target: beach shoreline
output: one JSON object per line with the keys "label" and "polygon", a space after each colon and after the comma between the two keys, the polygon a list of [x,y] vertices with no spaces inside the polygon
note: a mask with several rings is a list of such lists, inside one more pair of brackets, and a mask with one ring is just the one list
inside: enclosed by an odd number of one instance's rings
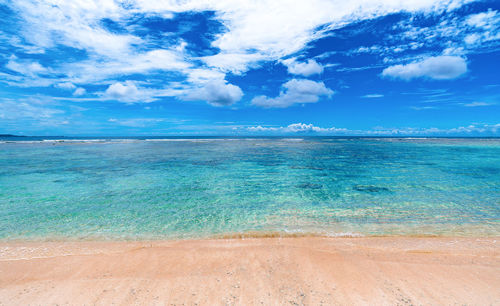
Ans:
{"label": "beach shoreline", "polygon": [[46,242],[20,241],[0,242],[0,305],[41,304],[101,305],[118,304],[124,305],[135,304],[216,304],[245,305],[252,304],[309,304],[313,305],[350,304],[456,304],[489,305],[500,304],[500,256],[499,237],[403,237],[359,237],[353,238],[303,237],[144,241],[58,241]]}

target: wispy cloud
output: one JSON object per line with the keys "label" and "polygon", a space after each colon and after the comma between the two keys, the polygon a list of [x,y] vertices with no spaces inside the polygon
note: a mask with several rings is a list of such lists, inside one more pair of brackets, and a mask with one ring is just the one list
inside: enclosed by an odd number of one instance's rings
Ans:
{"label": "wispy cloud", "polygon": [[478,101],[474,101],[476,102],[466,103],[461,104],[466,107],[477,107],[488,106],[495,105],[495,103],[491,103]]}
{"label": "wispy cloud", "polygon": [[121,119],[111,118],[107,121],[114,124],[122,125],[120,126],[135,127],[143,127],[155,125],[157,124],[165,121],[165,119],[161,118],[141,118]]}
{"label": "wispy cloud", "polygon": [[456,56],[439,56],[435,57],[424,58],[423,60],[403,65],[397,65],[391,66],[383,70],[382,75],[384,77],[397,78],[405,80],[410,80],[414,78],[419,78],[424,77],[432,79],[441,80],[454,79],[466,73],[467,71],[467,64],[464,58]]}
{"label": "wispy cloud", "polygon": [[367,99],[376,98],[381,98],[385,96],[382,94],[367,94],[360,97],[363,98],[369,98]]}
{"label": "wispy cloud", "polygon": [[283,64],[285,64],[289,73],[297,75],[310,76],[316,74],[321,74],[323,71],[323,66],[317,63],[314,59],[310,59],[306,62],[299,62],[294,58],[290,59],[283,60]]}
{"label": "wispy cloud", "polygon": [[411,109],[419,111],[426,110],[434,109],[438,109],[438,107],[434,106],[410,106]]}
{"label": "wispy cloud", "polygon": [[30,119],[45,119],[54,117],[54,116],[65,112],[61,110],[50,106],[48,106],[32,101],[26,100],[22,101],[18,101],[9,99],[5,99],[0,102],[0,119],[10,120],[23,119],[29,118]]}

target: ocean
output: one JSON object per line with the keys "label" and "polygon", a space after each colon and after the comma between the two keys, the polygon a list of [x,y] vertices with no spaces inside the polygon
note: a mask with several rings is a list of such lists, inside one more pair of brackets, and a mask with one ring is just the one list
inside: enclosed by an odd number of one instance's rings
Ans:
{"label": "ocean", "polygon": [[0,139],[0,240],[127,240],[186,239],[229,237],[319,235],[326,236],[500,236],[500,138],[362,138],[308,137],[279,138],[219,137],[161,138],[135,137],[107,138],[5,137]]}

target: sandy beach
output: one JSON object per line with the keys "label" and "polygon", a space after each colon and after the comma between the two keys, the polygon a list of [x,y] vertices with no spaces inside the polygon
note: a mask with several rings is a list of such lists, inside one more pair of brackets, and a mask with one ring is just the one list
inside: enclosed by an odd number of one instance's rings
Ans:
{"label": "sandy beach", "polygon": [[497,238],[422,238],[400,237],[360,238],[335,238],[304,237],[300,238],[267,238],[134,242],[4,242],[0,244],[0,305],[7,305],[131,305],[226,305],[268,305],[397,304],[402,305],[423,304],[500,305],[500,250]]}

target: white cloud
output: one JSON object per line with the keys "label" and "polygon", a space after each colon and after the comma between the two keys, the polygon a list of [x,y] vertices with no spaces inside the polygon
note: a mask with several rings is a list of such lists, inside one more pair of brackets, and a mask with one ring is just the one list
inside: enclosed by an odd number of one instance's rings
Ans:
{"label": "white cloud", "polygon": [[[117,56],[130,50],[132,44],[141,42],[140,38],[127,34],[113,34],[99,26],[99,21],[105,18],[116,20],[128,14],[123,6],[112,0],[90,0],[86,1],[17,1],[13,3],[15,9],[25,21],[21,32],[27,41],[41,48],[50,48],[57,44],[62,44],[71,47],[86,50],[106,56]],[[53,40],[55,35],[58,41]]]}
{"label": "white cloud", "polygon": [[480,41],[481,37],[480,35],[476,33],[473,33],[468,35],[464,38],[464,42],[469,45],[475,44],[476,43]]}
{"label": "white cloud", "polygon": [[75,89],[76,87],[73,83],[69,82],[63,82],[61,83],[56,83],[54,86],[58,88],[69,90]]}
{"label": "white cloud", "polygon": [[273,131],[278,131],[282,128],[280,127],[264,127],[260,125],[258,126],[253,126],[245,128],[249,131],[254,132],[266,132],[270,131],[275,132]]}
{"label": "white cloud", "polygon": [[464,16],[460,16],[460,14],[444,14],[438,19],[434,25],[427,26],[417,25],[413,16],[403,20],[393,26],[393,30],[403,30],[399,34],[391,35],[390,41],[392,45],[384,46],[381,54],[386,57],[385,62],[401,62],[401,55],[393,53],[400,48],[405,50],[423,47],[437,49],[445,49],[442,54],[445,55],[465,55],[469,53],[481,52],[485,50],[489,52],[500,50],[500,14],[496,11],[488,10],[490,11]]}
{"label": "white cloud", "polygon": [[[423,11],[427,12],[440,10],[458,6],[466,1],[435,1],[431,0],[389,1],[382,2],[374,0],[350,1],[338,1],[314,0],[291,3],[285,0],[263,1],[242,1],[207,0],[179,2],[168,2],[144,0],[139,0],[138,4],[141,9],[151,11],[183,11],[187,9],[198,10],[213,10],[228,30],[218,35],[212,45],[220,49],[220,54],[215,55],[218,65],[233,61],[234,56],[238,57],[237,65],[240,72],[245,66],[250,66],[256,61],[265,60],[276,60],[299,51],[305,47],[308,43],[321,37],[330,29],[337,28],[349,23],[400,11]],[[242,51],[251,56],[246,58],[242,55]]]}
{"label": "white cloud", "polygon": [[[8,69],[31,77],[9,76],[7,81],[18,86],[50,86],[60,82],[72,82],[81,86],[87,84],[108,84],[132,74],[144,74],[161,71],[165,76],[174,76],[179,80],[186,76],[181,92],[205,90],[207,95],[216,97],[207,101],[213,105],[230,104],[241,98],[240,89],[230,84],[211,86],[204,83],[225,79],[226,73],[243,74],[249,69],[257,67],[264,61],[279,61],[301,51],[311,42],[326,35],[329,30],[342,27],[351,23],[401,11],[430,13],[458,7],[470,0],[411,0],[405,1],[393,0],[381,2],[377,0],[334,1],[324,0],[296,1],[292,3],[286,0],[262,1],[201,0],[179,1],[133,0],[124,2],[111,0],[85,0],[55,1],[13,1],[8,3],[19,19],[17,47],[24,44],[24,50],[34,50],[39,53],[61,46],[80,49],[86,54],[84,60],[73,57],[44,66],[35,61],[28,65],[22,65],[14,61],[9,64]],[[148,36],[139,36],[130,31],[130,19],[143,15],[150,15],[172,18],[175,13],[213,11],[215,19],[224,25],[224,31],[215,35],[211,45],[219,52],[211,56],[195,57],[189,53],[188,43],[178,37],[160,47]],[[143,100],[145,95],[150,102],[157,96],[170,95],[179,90],[177,84],[172,85],[160,77],[147,80],[149,87],[164,87],[161,91],[135,87],[142,94],[126,97],[110,90],[119,100],[131,102]],[[305,76],[321,73],[324,67],[312,59],[287,65],[290,73]],[[123,26],[123,31],[109,31],[103,24],[102,20],[109,20]],[[217,98],[221,88],[227,92]],[[310,103],[309,98],[300,103]]]}
{"label": "white cloud", "polygon": [[165,119],[161,118],[139,118],[121,119],[112,118],[108,119],[108,123],[109,122],[123,126],[132,127],[145,127],[155,125],[161,122],[165,122]]}
{"label": "white cloud", "polygon": [[18,73],[29,76],[34,76],[38,74],[43,73],[48,71],[48,69],[36,61],[24,60],[22,61],[18,60],[14,55],[8,62],[6,65],[6,69],[7,68]]}
{"label": "white cloud", "polygon": [[500,22],[500,15],[497,14],[497,11],[493,11],[489,10],[488,12],[485,12],[469,15],[466,21],[468,25],[475,27],[487,29],[489,29],[493,28],[496,24]]}
{"label": "white cloud", "polygon": [[145,74],[154,71],[171,71],[177,73],[185,73],[189,72],[192,65],[184,60],[181,54],[176,51],[168,50],[153,50],[141,53],[127,54],[115,59],[107,59],[97,62],[93,59],[79,62],[72,64],[68,64],[65,68],[69,72],[70,79],[78,83],[86,83],[99,81],[104,79],[133,74]]}
{"label": "white cloud", "polygon": [[410,106],[411,109],[419,111],[425,110],[436,109],[439,107],[433,106]]}
{"label": "white cloud", "polygon": [[327,128],[318,127],[312,124],[295,123],[287,126],[261,126],[263,125],[243,127],[244,129],[252,133],[285,134],[295,133],[314,134],[314,133],[328,135],[347,135],[370,136],[416,136],[461,135],[491,135],[500,132],[500,123],[494,124],[474,124],[452,128],[437,128],[433,127],[427,128],[416,128],[410,127],[394,128],[376,127],[369,130],[351,130],[344,128],[331,127]]}
{"label": "white cloud", "polygon": [[111,85],[110,85],[106,91],[106,95],[110,97],[110,98],[119,99],[138,95],[139,92],[137,88],[134,83],[130,81],[126,81],[125,83],[120,83],[118,82]]}
{"label": "white cloud", "polygon": [[55,115],[63,113],[63,111],[58,109],[48,107],[43,105],[43,103],[26,101],[17,101],[8,99],[0,100],[0,119],[8,120],[27,119],[34,119],[39,120],[51,118]]}
{"label": "white cloud", "polygon": [[312,125],[314,124],[294,123],[296,124],[291,124],[287,126],[287,127],[283,129],[286,132],[300,133],[317,132],[343,132],[347,130],[345,129],[341,129],[333,127],[327,128],[323,128]]}
{"label": "white cloud", "polygon": [[78,87],[78,89],[77,87],[73,93],[74,96],[81,96],[85,94],[86,92],[87,91],[83,88],[81,87]]}
{"label": "white cloud", "polygon": [[[432,0],[386,1],[382,3],[376,0],[340,1],[315,0],[291,3],[285,0],[263,1],[198,0],[186,1],[169,1],[133,0],[124,5],[119,2],[111,0],[63,1],[43,2],[19,1],[11,5],[24,21],[21,33],[35,48],[49,48],[59,44],[86,50],[92,54],[107,58],[118,59],[126,55],[132,55],[135,46],[146,43],[145,38],[126,33],[113,33],[104,28],[100,22],[106,18],[119,23],[127,20],[136,14],[152,14],[172,19],[174,13],[193,11],[214,11],[216,19],[223,23],[227,30],[217,35],[212,45],[220,49],[220,53],[203,59],[211,66],[229,71],[242,71],[247,66],[256,61],[278,59],[301,50],[310,42],[325,35],[327,30],[340,27],[349,23],[400,11],[417,12],[433,12],[460,6],[468,0]],[[184,52],[186,43],[181,41],[181,45],[171,47],[178,52]],[[58,37],[57,43],[53,37]]]}
{"label": "white cloud", "polygon": [[381,98],[385,96],[382,94],[367,94],[360,97],[363,98]]}
{"label": "white cloud", "polygon": [[309,76],[315,74],[321,74],[323,71],[323,66],[317,63],[314,59],[310,59],[306,62],[297,62],[296,59],[292,58],[292,59],[283,60],[283,64],[288,67],[288,72],[292,74],[298,75]]}
{"label": "white cloud", "polygon": [[294,123],[284,127],[272,127],[254,126],[246,127],[247,130],[253,132],[269,132],[292,133],[324,133],[328,132],[333,133],[344,133],[348,131],[347,129],[341,128],[329,127],[331,128],[323,128],[315,126],[312,124],[298,123]]}
{"label": "white cloud", "polygon": [[141,102],[150,102],[154,100],[150,92],[145,89],[141,90],[136,86],[134,82],[130,81],[126,81],[122,83],[120,81],[110,85],[105,92],[103,96],[106,99],[115,100],[128,103]]}
{"label": "white cloud", "polygon": [[197,84],[203,84],[210,81],[217,80],[223,80],[226,74],[218,70],[213,69],[209,69],[197,68],[195,69],[190,69],[188,73],[188,80],[190,83]]}
{"label": "white cloud", "polygon": [[323,82],[318,82],[302,79],[292,79],[282,85],[282,89],[278,97],[272,98],[264,96],[258,96],[252,99],[252,104],[258,106],[268,108],[285,108],[294,104],[309,103],[316,103],[321,96],[327,96],[329,97],[335,93],[332,90],[326,87]]}
{"label": "white cloud", "polygon": [[461,57],[442,55],[443,56],[429,57],[422,60],[404,65],[397,65],[391,66],[383,70],[382,76],[386,77],[399,78],[405,80],[409,80],[415,78],[420,78],[422,77],[439,80],[454,79],[466,73],[467,71],[467,64],[465,59]]}
{"label": "white cloud", "polygon": [[378,128],[370,131],[366,131],[365,135],[410,135],[408,136],[417,135],[453,135],[488,134],[493,134],[497,133],[500,129],[500,123],[496,124],[472,124],[467,126],[463,126],[447,129],[430,127],[432,128],[392,128],[394,129],[386,128]]}
{"label": "white cloud", "polygon": [[231,72],[235,74],[241,74],[245,72],[252,67],[257,67],[257,62],[265,60],[270,60],[271,58],[259,53],[244,53],[240,51],[238,52],[222,52],[215,55],[203,57],[202,60],[210,67],[212,67],[224,72]]}
{"label": "white cloud", "polygon": [[490,11],[481,13],[469,15],[465,22],[476,31],[476,32],[467,35],[464,39],[465,43],[470,47],[475,47],[484,45],[486,43],[500,40],[500,14],[496,11]]}
{"label": "white cloud", "polygon": [[188,92],[186,96],[181,98],[188,101],[205,101],[215,106],[226,106],[234,104],[242,98],[243,94],[242,90],[237,86],[230,84],[223,80],[214,80],[207,82],[201,87],[192,90]]}
{"label": "white cloud", "polygon": [[490,103],[484,102],[476,101],[474,102],[461,104],[466,107],[473,107],[488,106],[495,105],[495,103]]}

